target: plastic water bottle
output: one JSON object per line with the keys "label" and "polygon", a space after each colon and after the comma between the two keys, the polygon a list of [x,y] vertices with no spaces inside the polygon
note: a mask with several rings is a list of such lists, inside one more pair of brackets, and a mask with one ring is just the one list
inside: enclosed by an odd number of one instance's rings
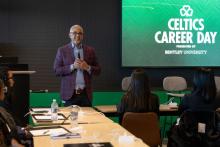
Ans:
{"label": "plastic water bottle", "polygon": [[57,121],[58,119],[58,105],[55,98],[54,100],[53,98],[53,101],[51,105],[51,120],[53,121]]}

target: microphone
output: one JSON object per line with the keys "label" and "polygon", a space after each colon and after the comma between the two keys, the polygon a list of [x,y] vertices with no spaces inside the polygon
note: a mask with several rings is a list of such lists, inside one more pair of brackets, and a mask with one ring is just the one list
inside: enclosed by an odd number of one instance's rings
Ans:
{"label": "microphone", "polygon": [[80,60],[80,52],[78,52],[78,57]]}

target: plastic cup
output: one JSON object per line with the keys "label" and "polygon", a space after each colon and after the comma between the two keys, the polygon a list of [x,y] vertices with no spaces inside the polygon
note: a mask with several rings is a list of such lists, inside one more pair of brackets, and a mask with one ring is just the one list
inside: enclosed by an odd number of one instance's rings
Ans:
{"label": "plastic cup", "polygon": [[78,115],[80,108],[79,106],[75,105],[73,105],[71,109],[70,115],[71,127],[72,128],[78,127]]}

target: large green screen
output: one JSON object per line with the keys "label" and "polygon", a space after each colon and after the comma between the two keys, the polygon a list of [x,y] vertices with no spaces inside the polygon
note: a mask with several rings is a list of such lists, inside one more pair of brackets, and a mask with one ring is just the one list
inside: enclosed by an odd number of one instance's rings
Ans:
{"label": "large green screen", "polygon": [[220,4],[219,0],[122,0],[122,66],[134,67],[139,66],[146,67],[151,66],[155,67],[178,66],[220,66],[220,34],[219,36],[220,28]]}

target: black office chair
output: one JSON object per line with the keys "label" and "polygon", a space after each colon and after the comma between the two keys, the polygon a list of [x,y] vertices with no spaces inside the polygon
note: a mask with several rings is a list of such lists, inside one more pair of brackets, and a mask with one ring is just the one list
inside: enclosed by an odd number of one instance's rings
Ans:
{"label": "black office chair", "polygon": [[203,147],[215,147],[220,146],[220,131],[218,128],[218,124],[217,126],[220,117],[219,116],[219,112],[211,111],[184,111],[180,118],[179,124],[174,127],[170,130],[170,133],[168,139],[168,147],[179,147],[177,146],[186,147],[192,147],[196,146]]}

